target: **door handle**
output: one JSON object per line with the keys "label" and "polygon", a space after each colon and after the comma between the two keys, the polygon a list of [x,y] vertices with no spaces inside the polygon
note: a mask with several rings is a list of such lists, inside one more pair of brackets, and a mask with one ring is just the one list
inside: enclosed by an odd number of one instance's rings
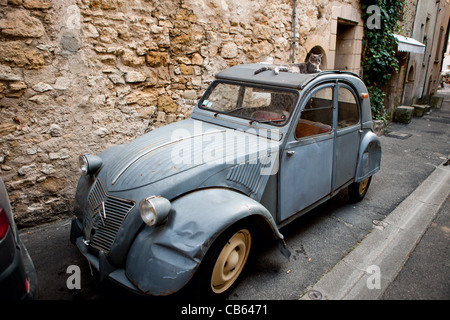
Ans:
{"label": "door handle", "polygon": [[288,156],[291,156],[295,154],[295,151],[293,150],[289,150],[286,152]]}

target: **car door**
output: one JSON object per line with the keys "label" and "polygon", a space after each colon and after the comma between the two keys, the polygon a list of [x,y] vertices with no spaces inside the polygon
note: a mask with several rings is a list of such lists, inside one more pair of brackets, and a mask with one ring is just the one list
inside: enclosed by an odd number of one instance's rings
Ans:
{"label": "car door", "polygon": [[337,104],[337,120],[336,124],[335,157],[333,187],[333,192],[354,178],[356,172],[356,168],[360,138],[360,134],[361,124],[359,111],[360,107],[359,100],[354,90],[348,85],[340,83],[338,87]]}
{"label": "car door", "polygon": [[334,136],[334,102],[335,88],[336,84],[332,83],[319,86],[308,94],[301,107],[301,113],[296,120],[294,131],[287,138],[288,140],[280,157],[279,184],[279,203],[278,218],[279,222],[306,208],[331,193],[332,183]]}

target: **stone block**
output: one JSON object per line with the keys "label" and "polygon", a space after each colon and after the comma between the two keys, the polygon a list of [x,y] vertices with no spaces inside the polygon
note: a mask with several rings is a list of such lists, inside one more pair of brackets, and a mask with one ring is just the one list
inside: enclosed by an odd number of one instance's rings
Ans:
{"label": "stone block", "polygon": [[42,93],[43,92],[50,91],[48,90],[53,90],[53,88],[52,86],[48,84],[43,82],[38,82],[40,83],[35,84],[32,88],[34,91]]}
{"label": "stone block", "polygon": [[52,7],[52,5],[51,1],[35,0],[23,0],[23,6],[28,9],[38,9],[43,10],[48,9]]}
{"label": "stone block", "polygon": [[426,105],[414,105],[412,106],[414,109],[413,116],[419,117],[423,117],[426,111]]}
{"label": "stone block", "polygon": [[385,132],[385,122],[382,120],[374,120],[373,123],[373,127],[374,133],[378,136],[383,136]]}
{"label": "stone block", "polygon": [[221,54],[223,58],[230,59],[237,57],[238,53],[238,48],[236,44],[231,42],[229,43],[227,43],[223,46]]}
{"label": "stone block", "polygon": [[406,124],[410,123],[414,112],[414,108],[413,107],[405,106],[400,106],[396,108],[394,118],[395,122],[404,123]]}
{"label": "stone block", "polygon": [[168,96],[160,96],[157,102],[158,110],[162,111],[166,113],[174,113],[177,111],[178,107],[178,105],[174,102],[172,98]]}
{"label": "stone block", "polygon": [[440,109],[442,105],[444,98],[443,96],[433,96],[432,95],[430,104],[432,108],[438,108]]}
{"label": "stone block", "polygon": [[0,31],[2,35],[23,38],[39,38],[45,34],[45,30],[43,25],[40,20],[32,16],[25,10],[14,10],[0,20]]}
{"label": "stone block", "polygon": [[121,59],[123,64],[130,67],[138,67],[144,65],[145,61],[145,57],[141,56],[137,56],[135,52],[131,50],[126,49],[123,53]]}
{"label": "stone block", "polygon": [[125,78],[126,82],[132,83],[136,83],[143,82],[146,80],[146,76],[139,72],[135,71],[129,71],[125,74]]}
{"label": "stone block", "polygon": [[165,52],[150,51],[146,56],[146,60],[148,64],[152,67],[167,66],[169,58],[167,53]]}

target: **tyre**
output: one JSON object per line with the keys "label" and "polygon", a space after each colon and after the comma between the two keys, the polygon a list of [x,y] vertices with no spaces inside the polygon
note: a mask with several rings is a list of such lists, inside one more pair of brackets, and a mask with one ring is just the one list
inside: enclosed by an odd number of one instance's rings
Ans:
{"label": "tyre", "polygon": [[348,190],[349,197],[350,201],[354,203],[357,202],[361,201],[365,196],[369,188],[372,177],[370,177],[360,182],[355,182],[349,185]]}
{"label": "tyre", "polygon": [[221,299],[227,297],[235,286],[248,260],[252,246],[253,233],[249,227],[242,224],[236,224],[224,232],[214,243],[203,260],[197,273],[193,285],[196,298]]}

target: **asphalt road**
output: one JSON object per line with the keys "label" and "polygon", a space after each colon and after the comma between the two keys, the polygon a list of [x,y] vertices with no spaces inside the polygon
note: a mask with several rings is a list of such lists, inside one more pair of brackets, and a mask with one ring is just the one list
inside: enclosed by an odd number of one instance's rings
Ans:
{"label": "asphalt road", "polygon": [[[408,125],[392,123],[388,129],[389,133],[380,137],[383,151],[381,171],[374,176],[366,197],[361,203],[349,204],[346,192],[342,192],[333,199],[281,229],[292,255],[289,261],[281,255],[275,243],[265,243],[258,251],[254,259],[248,266],[241,281],[229,298],[231,300],[295,300],[299,298],[331,268],[338,262],[372,230],[374,222],[381,221],[427,177],[432,173],[436,166],[444,162],[450,153],[450,102],[446,101],[442,109],[434,109],[422,118],[416,118]],[[89,265],[73,245],[69,242],[70,220],[66,219],[58,222],[38,227],[20,230],[20,234],[35,264],[38,278],[38,299],[49,300],[93,299],[97,300],[141,298],[110,283],[99,283],[92,277]],[[69,290],[66,283],[72,273],[67,273],[69,266],[80,266],[81,274],[81,288]],[[409,298],[404,289],[398,288],[405,295],[397,295],[402,299]]]}

